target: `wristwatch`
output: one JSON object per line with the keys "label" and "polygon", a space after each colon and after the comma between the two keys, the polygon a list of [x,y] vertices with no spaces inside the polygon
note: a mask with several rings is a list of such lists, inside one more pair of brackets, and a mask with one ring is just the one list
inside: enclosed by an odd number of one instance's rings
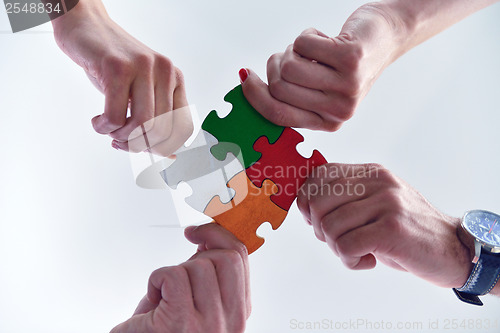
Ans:
{"label": "wristwatch", "polygon": [[482,210],[473,210],[466,213],[462,220],[461,229],[458,234],[464,236],[473,241],[474,247],[474,254],[472,262],[474,265],[471,273],[467,281],[462,287],[453,289],[458,298],[467,303],[482,306],[483,304],[478,296],[484,295],[488,293],[494,288],[500,277],[500,216],[491,212]]}

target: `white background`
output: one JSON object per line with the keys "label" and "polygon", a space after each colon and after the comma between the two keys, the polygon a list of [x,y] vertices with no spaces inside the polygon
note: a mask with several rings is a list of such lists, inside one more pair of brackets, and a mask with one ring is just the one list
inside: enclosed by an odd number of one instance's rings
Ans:
{"label": "white background", "polygon": [[[88,81],[82,70],[56,47],[49,23],[24,33],[11,34],[6,13],[0,9],[0,107],[0,332],[106,332],[129,316],[145,292],[149,274],[158,267],[181,263],[196,249],[183,238],[183,229],[175,228],[176,218],[167,192],[143,190],[135,186],[127,154],[111,148],[109,139],[93,132],[89,119],[103,110],[103,97]],[[444,212],[458,217],[466,210],[480,208],[500,212],[500,130],[500,23],[500,4],[476,14],[415,49],[393,64],[379,79],[350,122],[335,134],[303,131],[307,141],[300,149],[301,153],[317,147],[329,161],[352,163],[378,161],[406,180]],[[251,257],[253,300],[253,313],[248,323],[248,332],[311,332],[292,328],[291,319],[305,322],[325,319],[346,322],[364,319],[377,323],[421,322],[426,332],[429,321],[439,320],[440,332],[451,319],[499,319],[500,299],[484,296],[485,307],[475,307],[459,302],[450,290],[438,288],[415,277],[380,266],[370,272],[347,271],[324,243],[318,242],[294,205],[282,227],[277,232],[265,227],[266,244]],[[335,36],[346,19],[363,1],[140,1],[104,1],[112,17],[134,36],[156,50],[170,57],[185,74],[189,98],[203,118],[212,108],[227,113],[231,107],[221,98],[239,82],[237,71],[242,67],[250,67],[263,76],[268,55],[284,50],[302,30],[312,26]],[[487,332],[479,329],[462,329],[458,332]]]}

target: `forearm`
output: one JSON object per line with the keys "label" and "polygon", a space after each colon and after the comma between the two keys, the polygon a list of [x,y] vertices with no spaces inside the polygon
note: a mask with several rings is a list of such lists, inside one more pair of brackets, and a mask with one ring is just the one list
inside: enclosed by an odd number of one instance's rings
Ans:
{"label": "forearm", "polygon": [[[101,0],[79,0],[75,7],[66,14],[56,19],[52,20],[52,23],[56,40],[60,37],[66,32],[77,26],[81,21],[88,21],[95,18],[109,18],[105,8]],[[66,0],[66,2],[75,2],[75,0]],[[45,0],[48,1],[55,1],[53,0]]]}
{"label": "forearm", "polygon": [[472,1],[468,0],[384,0],[373,5],[383,7],[394,21],[394,26],[400,29],[400,46],[395,55],[394,60],[409,50],[465,18],[473,13],[499,1],[500,0],[476,0]]}

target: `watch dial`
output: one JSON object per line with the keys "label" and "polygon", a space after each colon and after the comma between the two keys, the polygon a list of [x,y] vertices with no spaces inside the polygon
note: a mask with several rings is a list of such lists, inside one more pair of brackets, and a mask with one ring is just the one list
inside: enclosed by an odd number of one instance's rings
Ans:
{"label": "watch dial", "polygon": [[470,211],[464,218],[464,227],[473,235],[478,239],[483,242],[493,246],[500,246],[500,216],[490,212],[484,211]]}

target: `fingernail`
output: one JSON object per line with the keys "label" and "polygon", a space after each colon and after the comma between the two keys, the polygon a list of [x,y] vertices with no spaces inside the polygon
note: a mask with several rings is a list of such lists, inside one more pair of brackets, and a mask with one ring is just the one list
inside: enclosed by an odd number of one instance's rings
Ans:
{"label": "fingernail", "polygon": [[120,150],[120,148],[116,140],[113,140],[111,144],[114,149],[119,150]]}
{"label": "fingernail", "polygon": [[239,70],[240,82],[242,83],[246,82],[245,81],[248,77],[249,73],[247,69],[243,68]]}

